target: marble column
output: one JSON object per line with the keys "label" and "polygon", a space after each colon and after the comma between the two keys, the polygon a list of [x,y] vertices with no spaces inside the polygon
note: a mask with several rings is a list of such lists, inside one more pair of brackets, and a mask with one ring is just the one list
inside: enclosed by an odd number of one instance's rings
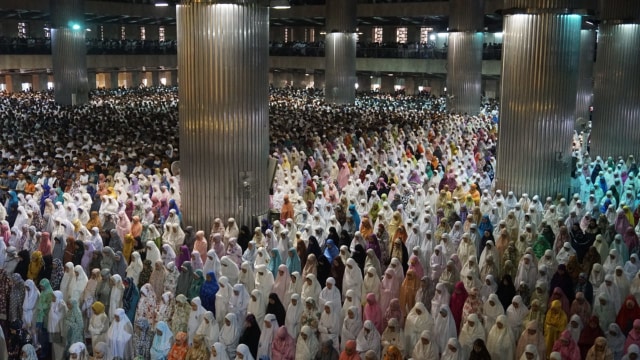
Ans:
{"label": "marble column", "polygon": [[628,155],[640,156],[640,125],[640,60],[640,1],[632,0],[606,0],[601,2],[601,23],[599,29],[597,56],[594,73],[594,107],[591,137],[591,156],[613,157],[622,156],[626,159]]}
{"label": "marble column", "polygon": [[328,103],[341,104],[355,104],[356,67],[356,43],[357,39],[356,28],[357,23],[356,12],[356,0],[326,0],[327,15],[326,20],[325,57],[325,98]]}
{"label": "marble column", "polygon": [[505,6],[503,55],[502,62],[500,127],[497,156],[496,187],[504,192],[512,191],[518,196],[524,193],[537,194],[542,198],[560,193],[566,196],[570,185],[571,145],[575,119],[576,95],[580,57],[580,46],[581,16],[558,9],[569,9],[571,0],[505,0]]}
{"label": "marble column", "polygon": [[482,93],[482,63],[484,16],[484,0],[450,0],[449,36],[448,43],[447,68],[447,90],[449,97],[447,103],[448,112],[475,114],[479,113]]}
{"label": "marble column", "polygon": [[255,216],[267,213],[269,205],[269,185],[268,167],[269,145],[268,102],[268,8],[253,0],[236,0],[222,4],[214,0],[204,1],[184,0],[177,7],[178,64],[180,83],[179,104],[182,206],[184,223],[208,231],[215,216],[224,219],[235,217],[239,225],[246,224],[252,226],[251,219]]}
{"label": "marble column", "polygon": [[119,87],[119,72],[115,71],[110,73],[109,74],[110,84],[110,88],[114,89]]}
{"label": "marble column", "polygon": [[578,124],[586,124],[590,118],[590,108],[593,104],[593,73],[595,61],[595,54],[596,34],[595,30],[581,29],[580,52],[580,62],[578,74],[578,82],[576,102],[576,129],[580,130]]}
{"label": "marble column", "polygon": [[87,75],[85,35],[84,10],[84,0],[50,0],[51,18],[51,44],[54,84],[55,101],[62,105],[83,104],[87,102],[89,89]]}

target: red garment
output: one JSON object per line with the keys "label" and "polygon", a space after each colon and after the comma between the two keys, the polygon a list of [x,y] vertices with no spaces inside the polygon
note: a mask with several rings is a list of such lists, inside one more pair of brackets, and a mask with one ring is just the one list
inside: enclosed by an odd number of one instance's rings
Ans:
{"label": "red garment", "polygon": [[468,294],[464,286],[463,282],[457,282],[450,301],[450,308],[455,321],[458,332],[460,331],[461,322],[464,305],[467,298]]}
{"label": "red garment", "polygon": [[616,322],[622,331],[624,333],[628,333],[633,327],[634,320],[640,319],[640,307],[634,295],[628,295],[622,305],[616,319]]}
{"label": "red garment", "polygon": [[384,329],[382,325],[382,311],[380,306],[376,300],[374,293],[368,293],[366,299],[366,304],[364,310],[364,316],[363,321],[370,320],[378,330],[381,334]]}
{"label": "red garment", "polygon": [[581,333],[578,343],[580,350],[582,358],[586,359],[587,354],[590,349],[593,345],[598,337],[602,337],[605,335],[599,325],[599,320],[597,316],[594,315],[590,317],[589,322],[585,326]]}

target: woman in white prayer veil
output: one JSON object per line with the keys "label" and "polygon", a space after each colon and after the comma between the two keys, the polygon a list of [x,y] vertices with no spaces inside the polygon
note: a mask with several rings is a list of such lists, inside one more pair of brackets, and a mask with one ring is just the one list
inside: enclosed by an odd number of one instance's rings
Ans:
{"label": "woman in white prayer veil", "polygon": [[461,330],[459,337],[459,341],[466,353],[470,353],[472,350],[474,341],[478,339],[485,341],[486,337],[486,332],[477,314],[473,313],[468,316]]}
{"label": "woman in white prayer veil", "polygon": [[274,284],[274,277],[272,273],[268,270],[266,265],[260,265],[255,267],[255,288],[268,296],[272,292],[272,288]]}
{"label": "woman in white prayer veil", "polygon": [[429,330],[433,329],[434,323],[433,317],[427,310],[426,306],[422,302],[417,302],[406,317],[404,329],[404,335],[407,343],[402,345],[404,349],[410,349],[419,339],[420,334],[425,330]]}
{"label": "woman in white prayer veil", "polygon": [[517,295],[513,297],[511,305],[508,306],[506,313],[508,324],[512,331],[513,339],[519,338],[522,331],[523,322],[527,315],[529,311],[522,299],[521,295]]}
{"label": "woman in white prayer veil", "polygon": [[573,339],[577,343],[579,339],[584,326],[582,320],[579,315],[575,314],[573,315],[572,315],[567,325],[566,331],[568,329]]}
{"label": "woman in white prayer veil", "polygon": [[620,309],[622,304],[622,300],[620,295],[620,291],[615,283],[613,275],[609,274],[605,276],[604,282],[600,285],[599,290],[599,294],[606,296],[607,301],[612,302],[616,315]]}
{"label": "woman in white prayer veil", "polygon": [[244,285],[248,292],[252,292],[255,288],[255,275],[252,267],[250,263],[246,261],[241,264],[238,282]]}
{"label": "woman in white prayer veil", "polygon": [[64,298],[65,302],[70,301],[71,294],[75,287],[75,281],[76,279],[73,262],[67,262],[64,267],[64,274],[61,281],[59,290],[64,294]]}
{"label": "woman in white prayer veil", "polygon": [[218,279],[219,286],[219,290],[216,294],[215,304],[216,310],[215,317],[217,320],[219,326],[222,326],[224,317],[228,312],[229,306],[229,302],[233,293],[231,285],[227,277],[223,276]]}
{"label": "woman in white prayer veil", "polygon": [[231,358],[235,357],[235,353],[242,330],[242,327],[234,313],[229,313],[224,317],[224,321],[221,331],[220,329],[219,341],[225,346],[225,350],[230,359]]}
{"label": "woman in white prayer veil", "polygon": [[526,345],[524,353],[521,356],[519,360],[542,360],[539,355],[538,348],[533,344],[529,344],[527,345]]}
{"label": "woman in white prayer veil", "polygon": [[143,269],[143,265],[140,254],[135,250],[131,255],[131,261],[128,266],[126,270],[126,277],[130,277],[134,279],[134,284],[138,284],[139,277]]}
{"label": "woman in white prayer veil", "polygon": [[[382,356],[385,357],[388,349],[391,346],[395,346],[403,356],[406,352],[404,347],[408,344],[405,340],[405,335],[403,330],[399,323],[398,319],[394,318],[391,318],[388,323],[387,327],[381,336]],[[412,345],[414,344],[410,343]]]}
{"label": "woman in white prayer veil", "polygon": [[502,315],[497,318],[495,325],[489,330],[487,341],[487,348],[492,358],[499,359],[514,359],[515,355],[515,342],[512,331],[508,326],[508,321],[506,315]]}
{"label": "woman in white prayer veil", "polygon": [[259,289],[254,289],[250,295],[250,300],[247,309],[247,313],[251,313],[255,316],[257,324],[262,331],[264,325],[264,321],[266,313],[266,305],[263,293],[258,290]]}
{"label": "woman in white prayer veil", "polygon": [[122,300],[124,292],[124,286],[120,275],[116,274],[111,276],[109,280],[111,287],[109,306],[108,313],[110,321],[113,321],[116,310],[122,306]]}
{"label": "woman in white prayer veil", "polygon": [[547,249],[542,257],[539,261],[539,266],[541,265],[545,265],[547,269],[547,273],[550,278],[557,270],[559,264],[556,260],[553,250],[549,249]]}
{"label": "woman in white prayer veil", "polygon": [[217,342],[212,346],[210,348],[211,355],[209,359],[212,360],[231,360],[228,355],[226,351],[225,345],[220,342]]}
{"label": "woman in white prayer veil", "polygon": [[212,347],[219,339],[219,327],[218,323],[215,319],[213,313],[207,310],[202,317],[201,323],[196,331],[195,335],[202,335],[208,348]]}
{"label": "woman in white prayer veil", "polygon": [[357,263],[353,258],[349,258],[347,261],[342,284],[342,292],[343,298],[346,294],[346,290],[352,289],[362,298],[361,292],[363,283],[363,277],[360,269]]}
{"label": "woman in white prayer veil", "polygon": [[340,303],[338,302],[329,301],[324,304],[318,325],[318,331],[320,335],[320,341],[323,342],[332,339],[334,348],[337,350],[339,349],[339,338],[342,327],[342,320],[340,314]]}
{"label": "woman in white prayer veil", "polygon": [[622,260],[622,256],[620,256],[618,250],[616,249],[612,249],[609,251],[609,255],[608,257],[603,265],[603,268],[605,275],[614,274],[616,267],[624,265]]}
{"label": "woman in white prayer veil", "polygon": [[221,275],[227,277],[229,283],[233,285],[238,282],[239,274],[239,270],[237,264],[229,257],[225,255],[221,259]]}
{"label": "woman in white prayer veil", "polygon": [[74,268],[75,281],[71,289],[71,293],[69,296],[70,300],[75,300],[79,302],[83,292],[88,282],[88,278],[81,265],[76,265]]}
{"label": "woman in white prayer veil", "polygon": [[456,337],[452,337],[447,340],[445,348],[442,355],[441,360],[464,360],[468,359],[468,354],[464,350],[460,343]]}
{"label": "woman in white prayer veil", "polygon": [[314,331],[313,331],[311,327],[305,325],[302,327],[300,335],[297,339],[295,360],[303,360],[314,359],[320,348],[320,345]]}
{"label": "woman in white prayer veil", "polygon": [[362,329],[363,325],[361,315],[361,308],[358,304],[358,306],[350,306],[346,313],[342,324],[341,333],[341,342],[340,351],[344,351],[346,344],[349,340],[355,340]]}
{"label": "woman in white prayer veil", "polygon": [[[360,355],[361,358],[364,358],[365,353],[370,350],[374,352],[379,359],[381,355],[381,336],[378,331],[374,325],[370,320],[366,320],[363,325],[363,327],[356,339],[356,350]],[[301,358],[299,360],[307,360],[302,358]],[[298,359],[296,355],[296,360]]]}
{"label": "woman in white prayer veil", "polygon": [[435,248],[430,260],[431,273],[430,274],[432,281],[437,282],[445,268],[446,268],[447,260],[444,254],[442,245],[437,245]]}
{"label": "woman in white prayer veil", "polygon": [[[376,296],[376,300],[380,302],[380,288],[381,282],[380,277],[377,273],[376,269],[372,267],[368,267],[366,270],[364,279],[363,281],[361,294],[365,294],[372,293]],[[347,290],[347,294],[350,292]]]}
{"label": "woman in white prayer veil", "polygon": [[431,312],[433,319],[437,319],[437,315],[442,305],[448,305],[450,301],[450,294],[448,289],[446,285],[442,283],[438,283],[435,288],[435,293],[431,303]]}
{"label": "woman in white prayer veil", "polygon": [[439,350],[436,343],[432,340],[433,338],[431,330],[426,330],[421,333],[419,341],[415,345],[411,354],[412,358],[416,360],[439,360]]}
{"label": "woman in white prayer veil", "polygon": [[234,313],[238,319],[244,319],[247,313],[247,309],[250,301],[250,296],[242,284],[238,283],[233,286],[233,293],[229,302],[229,312]]}
{"label": "woman in white prayer veil", "polygon": [[212,249],[207,252],[207,258],[203,267],[203,273],[206,274],[213,271],[218,279],[222,276],[221,271],[221,263],[214,249]]}
{"label": "woman in white prayer veil", "polygon": [[495,294],[491,294],[488,299],[483,305],[483,310],[484,326],[486,330],[488,335],[489,330],[494,326],[499,316],[500,317],[505,315],[504,309],[497,295]]}
{"label": "woman in white prayer veil", "polygon": [[340,290],[336,287],[335,283],[335,279],[331,277],[326,280],[326,285],[321,291],[318,300],[318,305],[321,310],[327,302],[332,301],[336,304],[341,304],[341,299]]}
{"label": "woman in white prayer veil", "polygon": [[206,311],[201,304],[201,299],[198,297],[194,297],[190,302],[190,309],[188,321],[187,325],[188,329],[188,343],[191,345],[198,329],[202,321],[203,316]]}
{"label": "woman in white prayer veil", "polygon": [[475,260],[477,258],[476,249],[476,245],[471,242],[470,235],[466,233],[462,235],[462,240],[459,245],[457,252],[459,259],[468,259],[473,256]]}
{"label": "woman in white prayer veil", "polygon": [[490,241],[487,241],[483,250],[480,257],[478,265],[481,270],[485,265],[486,261],[486,260],[488,256],[492,256],[494,263],[499,264],[500,264],[500,259],[501,259],[498,251],[493,241],[489,240]]}
{"label": "woman in white prayer veil", "polygon": [[115,311],[114,318],[107,333],[107,342],[108,348],[107,359],[121,358],[122,359],[133,359],[133,344],[132,339],[133,329],[132,325],[125,312],[121,307]]}
{"label": "woman in white prayer veil", "polygon": [[439,312],[435,316],[435,341],[438,345],[439,349],[446,349],[448,339],[453,338],[451,337],[457,338],[457,329],[455,321],[448,305],[441,305]]}

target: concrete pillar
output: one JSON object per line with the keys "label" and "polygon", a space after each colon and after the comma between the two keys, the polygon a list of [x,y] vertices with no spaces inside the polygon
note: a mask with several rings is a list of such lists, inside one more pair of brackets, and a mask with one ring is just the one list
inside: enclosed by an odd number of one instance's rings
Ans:
{"label": "concrete pillar", "polygon": [[327,103],[342,104],[355,104],[356,65],[356,41],[357,37],[356,30],[357,21],[356,12],[356,0],[326,0],[327,16],[326,20],[325,55],[325,96]]}
{"label": "concrete pillar", "polygon": [[51,45],[54,82],[55,101],[61,105],[82,104],[87,103],[89,89],[87,76],[86,55],[84,14],[84,0],[50,0],[51,18]]}
{"label": "concrete pillar", "polygon": [[359,75],[357,78],[358,87],[358,91],[361,92],[370,92],[371,90],[372,81],[372,77],[368,75]]}
{"label": "concrete pillar", "polygon": [[152,86],[158,86],[162,85],[160,79],[160,72],[158,71],[155,71],[151,72],[151,83],[147,85]]}
{"label": "concrete pillar", "polygon": [[581,30],[580,57],[580,63],[578,77],[578,81],[576,101],[576,130],[579,124],[585,124],[590,118],[590,108],[593,104],[593,74],[595,54],[596,34],[595,30]]}
{"label": "concrete pillar", "polygon": [[[496,177],[496,187],[504,191],[512,191],[518,196],[524,193],[536,194],[543,198],[567,193],[570,185],[571,145],[574,126],[580,47],[581,16],[569,13],[558,12],[558,8],[571,8],[572,0],[541,1],[531,0],[505,0],[505,6],[508,10],[504,19],[504,37],[502,65],[502,79],[499,140],[498,145]],[[530,8],[521,11],[517,8],[524,4]]]}
{"label": "concrete pillar", "polygon": [[447,88],[449,96],[447,103],[448,111],[458,113],[476,114],[480,111],[482,88],[482,65],[484,14],[484,0],[450,0],[450,9],[447,72]]}
{"label": "concrete pillar", "polygon": [[170,70],[170,75],[168,79],[167,77],[167,81],[168,85],[173,86],[178,86],[178,71],[176,70],[172,70],[171,72]]}
{"label": "concrete pillar", "polygon": [[487,79],[483,81],[484,83],[484,93],[486,97],[491,99],[499,97],[499,81],[494,79]]}
{"label": "concrete pillar", "polygon": [[48,89],[48,74],[46,73],[40,73],[38,74],[32,75],[32,81],[34,90],[39,91],[47,91]]}
{"label": "concrete pillar", "polygon": [[119,72],[117,71],[113,71],[115,72],[111,72],[109,77],[110,87],[112,89],[114,89],[119,87]]}
{"label": "concrete pillar", "polygon": [[133,71],[129,73],[131,81],[127,85],[128,88],[138,88],[142,86],[143,84],[142,80],[143,78],[143,73],[139,71]]}
{"label": "concrete pillar", "polygon": [[267,213],[269,206],[269,192],[270,180],[268,174],[269,144],[268,101],[268,29],[269,11],[261,2],[252,0],[221,4],[214,0],[177,5],[178,66],[181,85],[179,96],[182,208],[184,223],[205,230],[210,228],[213,214],[224,219],[234,217],[239,225],[251,224],[251,217]]}
{"label": "concrete pillar", "polygon": [[380,88],[380,92],[385,93],[393,93],[394,91],[395,82],[395,78],[392,76],[383,75],[385,76],[381,76]]}
{"label": "concrete pillar", "polygon": [[319,89],[324,89],[325,87],[325,74],[323,73],[317,72],[313,74],[314,80],[314,88]]}
{"label": "concrete pillar", "polygon": [[601,2],[601,19],[595,68],[593,121],[591,135],[591,154],[606,157],[611,156],[615,157],[633,155],[637,158],[640,154],[638,145],[640,141],[640,130],[638,125],[640,118],[640,53],[640,2],[633,0],[607,0]]}
{"label": "concrete pillar", "polygon": [[92,71],[87,73],[88,82],[88,86],[89,90],[95,90],[97,87],[97,73]]}
{"label": "concrete pillar", "polygon": [[19,92],[22,91],[22,75],[20,74],[9,74],[5,76],[6,91],[9,93]]}
{"label": "concrete pillar", "polygon": [[416,83],[416,79],[413,77],[405,77],[404,85],[405,89],[404,90],[406,95],[414,95],[418,92]]}

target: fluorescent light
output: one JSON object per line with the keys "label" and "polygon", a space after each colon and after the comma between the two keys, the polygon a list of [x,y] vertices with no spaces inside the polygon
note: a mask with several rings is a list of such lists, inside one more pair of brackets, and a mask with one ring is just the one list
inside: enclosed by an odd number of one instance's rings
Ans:
{"label": "fluorescent light", "polygon": [[155,6],[158,7],[167,7],[169,5],[168,2],[164,1],[157,1],[156,3],[155,1]]}
{"label": "fluorescent light", "polygon": [[270,7],[277,10],[288,9],[291,7],[289,1],[290,0],[271,0],[270,5]]}

